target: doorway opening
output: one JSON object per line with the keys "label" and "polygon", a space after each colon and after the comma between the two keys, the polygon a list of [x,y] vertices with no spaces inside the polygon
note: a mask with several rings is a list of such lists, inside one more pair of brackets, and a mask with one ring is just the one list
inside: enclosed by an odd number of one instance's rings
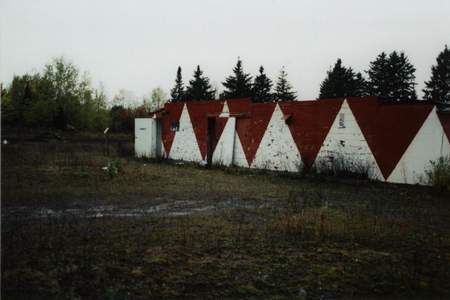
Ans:
{"label": "doorway opening", "polygon": [[211,166],[212,164],[212,159],[214,147],[215,140],[215,136],[216,118],[214,117],[210,117],[208,118],[207,137],[207,166]]}

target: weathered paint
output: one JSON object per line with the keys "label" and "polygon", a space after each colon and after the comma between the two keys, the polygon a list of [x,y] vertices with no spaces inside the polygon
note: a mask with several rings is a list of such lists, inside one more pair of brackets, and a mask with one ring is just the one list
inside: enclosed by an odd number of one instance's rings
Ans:
{"label": "weathered paint", "polygon": [[229,113],[232,115],[246,115],[248,116],[251,112],[253,104],[250,98],[246,98],[242,99],[238,99],[228,100],[226,102],[229,109]]}
{"label": "weathered paint", "polygon": [[207,149],[207,139],[208,121],[208,117],[214,118],[216,119],[213,147],[213,150],[222,132],[226,122],[226,119],[220,118],[216,118],[221,113],[224,103],[223,101],[191,101],[187,103],[187,107],[192,124],[200,151],[202,159],[206,159]]}
{"label": "weathered paint", "polygon": [[187,107],[188,106],[184,105],[179,122],[179,129],[175,132],[175,136],[169,153],[169,158],[176,160],[182,160],[187,161],[198,162],[202,161],[202,157],[195,135]]}
{"label": "weathered paint", "polygon": [[226,124],[218,141],[213,153],[213,160],[212,158],[213,163],[218,165],[229,166],[233,164],[233,160],[234,146],[235,141],[234,141],[236,133],[235,126],[236,128],[236,118],[232,117],[228,118],[224,118],[220,118],[221,119],[226,121]]}
{"label": "weathered paint", "polygon": [[324,141],[322,146],[316,158],[314,165],[320,171],[331,168],[335,168],[360,173],[367,173],[370,178],[380,180],[384,179],[366,140],[348,104],[347,100],[344,100],[340,109],[336,116],[328,134]]}
{"label": "weathered paint", "polygon": [[175,132],[171,130],[171,127],[174,122],[179,122],[183,108],[184,108],[184,103],[176,102],[178,103],[171,103],[165,104],[164,108],[164,112],[160,119],[161,124],[162,140],[164,151],[162,152],[166,155],[163,157],[168,157],[169,152],[170,154],[172,144],[175,136]]}
{"label": "weathered paint", "polygon": [[426,120],[413,140],[410,144],[388,179],[389,182],[414,184],[416,183],[423,184],[427,184],[426,171],[430,170],[431,166],[431,161],[436,161],[440,157],[450,155],[450,146],[447,138],[436,112],[436,108],[433,108]]}
{"label": "weathered paint", "polygon": [[262,139],[260,143],[250,168],[252,168],[296,172],[302,170],[302,162],[300,154],[290,132],[289,128],[286,124],[283,114],[278,104],[275,109]]}
{"label": "weathered paint", "polygon": [[233,156],[233,165],[240,167],[248,168],[249,166],[247,159],[244,152],[243,147],[238,134],[236,130],[235,135],[234,143]]}
{"label": "weathered paint", "polygon": [[275,108],[275,103],[257,103],[252,105],[251,117],[246,117],[238,118],[236,126],[236,129],[243,147],[243,148],[248,164],[251,165],[255,156],[256,152],[263,137],[273,112]]}
{"label": "weathered paint", "polygon": [[288,122],[291,134],[300,152],[304,164],[307,168],[311,167],[319,151],[342,104],[343,99],[328,99],[317,101],[298,101],[282,102],[279,104]]}
{"label": "weathered paint", "polygon": [[[276,170],[297,171],[300,164],[308,167],[330,160],[330,156],[350,162],[359,167],[367,166],[371,178],[393,182],[412,183],[423,183],[423,177],[430,161],[444,155],[450,155],[450,113],[437,113],[433,104],[425,102],[403,103],[384,103],[373,96],[362,98],[332,99],[313,101],[296,101],[276,103],[252,103],[250,99],[244,99],[220,101],[201,101],[166,104],[164,110],[156,112],[151,116],[161,125],[163,152],[168,158],[198,162],[207,159],[207,152],[212,151],[212,162],[218,164]],[[136,154],[141,155],[150,144],[146,146],[137,141],[136,146]]]}

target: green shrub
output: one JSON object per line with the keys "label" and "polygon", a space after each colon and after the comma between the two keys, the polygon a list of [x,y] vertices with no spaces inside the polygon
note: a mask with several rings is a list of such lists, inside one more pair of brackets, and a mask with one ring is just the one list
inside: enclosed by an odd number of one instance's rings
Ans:
{"label": "green shrub", "polygon": [[428,180],[428,183],[438,190],[444,192],[450,191],[450,156],[441,157],[435,161],[430,161],[431,165],[431,169],[426,172]]}
{"label": "green shrub", "polygon": [[109,161],[107,165],[107,169],[106,170],[111,179],[115,177],[122,169],[122,161],[119,159],[113,159]]}

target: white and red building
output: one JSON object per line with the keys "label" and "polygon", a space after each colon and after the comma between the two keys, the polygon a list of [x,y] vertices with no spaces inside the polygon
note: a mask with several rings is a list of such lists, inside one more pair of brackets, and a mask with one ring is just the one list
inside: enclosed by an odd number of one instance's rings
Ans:
{"label": "white and red building", "polygon": [[450,154],[450,113],[439,113],[434,104],[428,102],[394,103],[383,102],[374,97],[349,97],[349,98],[306,101],[295,101],[272,103],[252,103],[250,99],[181,102],[166,104],[163,109],[144,119],[136,119],[135,124],[136,139],[135,147],[137,156],[162,157],[170,159],[197,162],[205,162],[226,166],[235,165],[241,167],[293,172],[314,168],[321,172],[323,168],[344,167],[358,171],[364,170],[370,178],[389,182],[415,184],[426,184],[426,172],[431,168],[431,162]]}

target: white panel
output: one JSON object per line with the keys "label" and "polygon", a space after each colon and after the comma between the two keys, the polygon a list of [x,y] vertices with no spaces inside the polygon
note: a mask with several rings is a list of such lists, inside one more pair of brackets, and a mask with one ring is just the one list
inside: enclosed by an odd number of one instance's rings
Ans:
{"label": "white panel", "polygon": [[434,108],[429,115],[398,163],[394,170],[390,175],[387,181],[397,183],[420,184],[427,184],[426,171],[430,169],[431,166],[430,161],[435,161],[440,157],[450,155],[450,145],[436,113],[436,108]]}
{"label": "white panel", "polygon": [[352,171],[357,172],[367,172],[370,178],[378,180],[385,180],[361,130],[346,100],[345,100],[331,127],[317,156],[314,165],[318,172],[328,168],[347,168]]}
{"label": "white panel", "polygon": [[149,158],[156,157],[156,151],[157,149],[156,144],[156,140],[157,136],[156,131],[157,128],[155,119],[147,118],[135,118],[135,155],[138,157],[145,157]]}
{"label": "white panel", "polygon": [[229,117],[229,109],[227,103],[228,102],[225,102],[221,113],[220,116],[221,117]]}
{"label": "white panel", "polygon": [[233,163],[233,154],[235,134],[235,129],[236,121],[235,117],[230,117],[227,121],[220,138],[214,151],[212,160],[214,164],[229,166]]}
{"label": "white panel", "polygon": [[302,164],[301,156],[290,132],[289,127],[285,124],[284,116],[278,104],[277,104],[271,118],[257,151],[254,159],[251,165],[252,168],[265,169],[294,172],[301,170]]}
{"label": "white panel", "polygon": [[244,152],[243,147],[238,134],[235,130],[235,135],[233,151],[233,165],[240,167],[243,167],[248,168],[249,166]]}
{"label": "white panel", "polygon": [[181,116],[179,122],[179,130],[175,134],[173,143],[169,154],[169,158],[176,160],[182,160],[187,161],[198,162],[202,161],[201,153],[195,135],[186,104],[184,105]]}

